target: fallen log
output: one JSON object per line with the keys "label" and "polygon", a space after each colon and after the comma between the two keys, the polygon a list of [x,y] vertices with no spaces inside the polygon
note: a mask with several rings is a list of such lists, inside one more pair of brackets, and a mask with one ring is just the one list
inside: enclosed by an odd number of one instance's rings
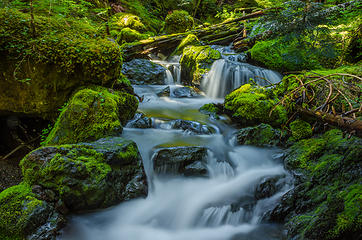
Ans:
{"label": "fallen log", "polygon": [[301,118],[311,117],[322,123],[327,123],[332,125],[338,128],[349,131],[350,132],[354,132],[357,136],[362,137],[362,121],[357,119],[355,119],[348,117],[343,117],[339,115],[335,115],[319,111],[314,111],[303,108],[299,106],[296,107],[298,113],[299,113]]}
{"label": "fallen log", "polygon": [[173,52],[173,51],[178,45],[182,40],[185,37],[190,34],[196,35],[200,40],[204,41],[217,42],[221,42],[226,39],[232,41],[233,37],[229,39],[229,35],[235,37],[243,28],[243,24],[241,21],[253,18],[259,17],[265,14],[265,11],[259,11],[234,19],[230,21],[217,24],[208,27],[200,28],[196,28],[187,32],[169,35],[154,37],[131,44],[127,44],[123,46],[124,57],[126,61],[128,61],[134,58],[148,58],[147,54],[161,52],[162,54],[167,55]]}

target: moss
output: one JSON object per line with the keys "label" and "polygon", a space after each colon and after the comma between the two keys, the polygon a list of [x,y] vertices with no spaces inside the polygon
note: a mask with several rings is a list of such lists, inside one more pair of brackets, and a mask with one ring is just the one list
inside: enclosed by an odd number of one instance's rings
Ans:
{"label": "moss", "polygon": [[302,139],[311,137],[313,133],[311,126],[309,123],[302,120],[296,120],[292,122],[289,124],[292,134],[293,140],[295,140],[297,141]]}
{"label": "moss", "polygon": [[123,28],[120,32],[117,37],[117,41],[120,45],[124,43],[129,43],[137,41],[144,39],[146,39],[148,36],[144,34],[141,34],[136,30],[131,29],[127,27],[128,28]]}
{"label": "moss", "polygon": [[278,129],[274,129],[274,128],[267,124],[263,123],[259,125],[254,127],[249,127],[241,129],[237,134],[237,138],[236,139],[238,144],[247,145],[251,145],[263,147],[264,146],[271,146],[282,145],[283,137],[283,135],[285,135],[282,131]]}
{"label": "moss", "polygon": [[5,190],[0,193],[0,234],[3,238],[1,239],[24,239],[27,233],[33,229],[27,229],[30,227],[29,222],[29,217],[37,208],[43,204],[43,202],[37,199],[31,190],[31,187],[25,183],[21,183],[21,184],[11,187]]}
{"label": "moss", "polygon": [[164,31],[169,34],[176,33],[185,32],[186,30],[190,30],[193,28],[194,22],[193,18],[190,16],[188,12],[181,10],[176,10],[166,16],[165,21]]}
{"label": "moss", "polygon": [[220,111],[219,110],[215,105],[216,104],[211,103],[210,104],[206,104],[202,106],[199,110],[200,112],[208,114],[216,114]]}
{"label": "moss", "polygon": [[[3,74],[3,81],[0,81],[0,88],[4,90],[1,95],[0,110],[4,111],[37,115],[44,118],[53,119],[57,109],[63,105],[73,90],[81,86],[92,84],[111,86],[120,76],[122,61],[122,52],[118,45],[110,40],[101,38],[90,24],[66,19],[59,20],[53,18],[37,16],[35,22],[37,33],[34,39],[29,26],[30,15],[17,11],[0,9],[0,51],[3,57],[0,62],[0,70]],[[66,26],[71,24],[71,28]]]}
{"label": "moss", "polygon": [[70,101],[68,105],[61,113],[47,139],[45,140],[44,145],[53,144],[75,143],[95,140],[110,135],[120,134],[122,130],[122,126],[127,120],[132,118],[137,108],[138,103],[134,96],[127,93],[119,92],[99,87],[92,89],[84,89],[77,92]]}
{"label": "moss", "polygon": [[225,101],[224,105],[226,110],[230,111],[231,116],[244,125],[253,125],[257,123],[267,123],[273,126],[279,126],[287,121],[287,112],[281,105],[275,106],[278,101],[275,96],[270,96],[270,92],[264,88],[260,87],[253,87],[249,84],[245,84],[225,97]]}
{"label": "moss", "polygon": [[197,37],[197,36],[193,34],[189,34],[184,38],[178,46],[173,54],[178,55],[180,55],[185,47],[192,45],[193,46],[198,46],[200,45],[200,41]]}
{"label": "moss", "polygon": [[[319,69],[323,67],[332,67],[336,60],[336,56],[332,54],[326,57],[320,54],[318,49],[311,49],[311,47],[301,47],[299,42],[295,40],[291,41],[284,41],[280,38],[264,41],[260,41],[255,44],[250,51],[251,57],[253,60],[258,62],[268,68],[277,70],[282,71],[290,71],[310,69]],[[307,38],[303,40],[308,41]],[[311,44],[307,46],[313,46]]]}
{"label": "moss", "polygon": [[220,59],[221,55],[219,51],[213,49],[209,46],[189,46],[184,48],[182,56],[180,63],[183,70],[182,73],[182,77],[183,81],[184,81],[190,85],[194,84],[199,85],[203,75],[207,73],[210,69],[212,63],[216,60]]}
{"label": "moss", "polygon": [[118,13],[114,15],[113,15],[110,22],[110,30],[113,31],[120,31],[125,28],[129,28],[135,30],[139,32],[145,32],[146,28],[144,24],[143,24],[138,16],[128,13]]}

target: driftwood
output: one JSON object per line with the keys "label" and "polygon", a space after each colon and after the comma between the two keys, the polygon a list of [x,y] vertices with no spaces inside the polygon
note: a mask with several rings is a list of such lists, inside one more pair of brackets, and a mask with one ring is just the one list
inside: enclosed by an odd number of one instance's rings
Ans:
{"label": "driftwood", "polygon": [[139,42],[135,44],[131,44],[123,46],[124,56],[125,60],[128,61],[134,58],[147,58],[149,53],[157,53],[161,52],[162,54],[167,55],[173,52],[174,50],[187,35],[192,34],[196,35],[201,41],[206,41],[211,44],[232,42],[233,39],[237,37],[239,33],[243,30],[243,24],[241,21],[253,18],[259,17],[265,14],[265,11],[259,11],[234,19],[230,21],[213,25],[208,27],[198,28],[191,30],[187,32],[150,38]]}
{"label": "driftwood", "polygon": [[332,114],[319,111],[314,111],[303,108],[299,106],[296,107],[297,111],[302,118],[305,117],[311,117],[319,121],[320,122],[327,123],[336,127],[355,133],[357,136],[362,137],[362,121],[360,120],[348,117],[344,117],[340,115],[334,115]]}

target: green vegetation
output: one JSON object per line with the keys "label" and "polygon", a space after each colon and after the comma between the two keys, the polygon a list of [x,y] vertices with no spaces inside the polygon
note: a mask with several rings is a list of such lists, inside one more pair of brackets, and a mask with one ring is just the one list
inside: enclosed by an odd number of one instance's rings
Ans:
{"label": "green vegetation", "polygon": [[252,125],[259,123],[267,123],[273,126],[277,127],[283,125],[287,120],[287,111],[281,105],[274,107],[278,101],[278,100],[272,91],[261,87],[253,86],[249,84],[245,84],[225,97],[225,109],[232,112],[232,117],[242,124],[247,126]]}
{"label": "green vegetation", "polygon": [[61,113],[49,135],[43,144],[45,145],[54,144],[75,143],[96,140],[103,137],[111,135],[119,135],[122,131],[122,124],[133,117],[138,107],[138,103],[135,97],[127,93],[115,91],[99,87],[95,87],[92,89],[84,89],[77,92],[66,107]]}
{"label": "green vegetation", "polygon": [[164,31],[169,34],[176,33],[184,32],[187,30],[191,30],[194,24],[194,20],[193,19],[188,13],[188,12],[181,10],[177,10],[175,11],[174,11],[170,14],[166,16],[165,22]]}
{"label": "green vegetation", "polygon": [[184,48],[191,45],[192,46],[198,46],[202,44],[200,42],[196,35],[192,34],[190,34],[186,36],[177,47],[173,54],[180,55],[183,51]]}
{"label": "green vegetation", "polygon": [[311,126],[309,123],[302,120],[296,120],[292,122],[291,122],[289,126],[292,133],[292,138],[297,141],[302,139],[311,137],[313,133],[312,130]]}

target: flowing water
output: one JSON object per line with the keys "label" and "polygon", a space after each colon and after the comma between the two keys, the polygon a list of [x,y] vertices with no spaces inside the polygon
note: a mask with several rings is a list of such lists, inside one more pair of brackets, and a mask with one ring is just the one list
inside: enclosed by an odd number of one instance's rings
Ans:
{"label": "flowing water", "polygon": [[[168,83],[170,87],[170,97],[158,97],[157,93],[167,86],[134,86],[136,93],[140,96],[144,96],[144,101],[139,106],[139,110],[152,119],[152,128],[144,129],[124,128],[123,136],[136,141],[142,157],[149,184],[149,192],[147,198],[137,199],[122,203],[117,206],[98,212],[72,216],[66,229],[60,239],[65,240],[244,240],[260,240],[283,239],[283,228],[277,224],[266,223],[262,221],[265,214],[274,207],[280,198],[291,186],[289,177],[280,160],[281,151],[277,149],[262,149],[249,146],[237,146],[234,142],[235,129],[226,124],[227,119],[215,119],[202,114],[198,110],[202,105],[211,102],[220,103],[223,99],[213,99],[203,96],[195,98],[174,98],[173,90],[182,87],[171,82],[175,77],[175,71],[172,77],[168,76]],[[208,177],[192,177],[159,175],[154,172],[152,157],[155,149],[166,146],[204,146],[208,148],[207,161]],[[212,130],[213,134],[199,134],[178,129],[172,129],[171,122],[176,119],[181,119],[198,122]],[[259,200],[255,198],[255,190],[260,182],[271,177],[277,177],[279,186],[278,190],[270,196]]]}

